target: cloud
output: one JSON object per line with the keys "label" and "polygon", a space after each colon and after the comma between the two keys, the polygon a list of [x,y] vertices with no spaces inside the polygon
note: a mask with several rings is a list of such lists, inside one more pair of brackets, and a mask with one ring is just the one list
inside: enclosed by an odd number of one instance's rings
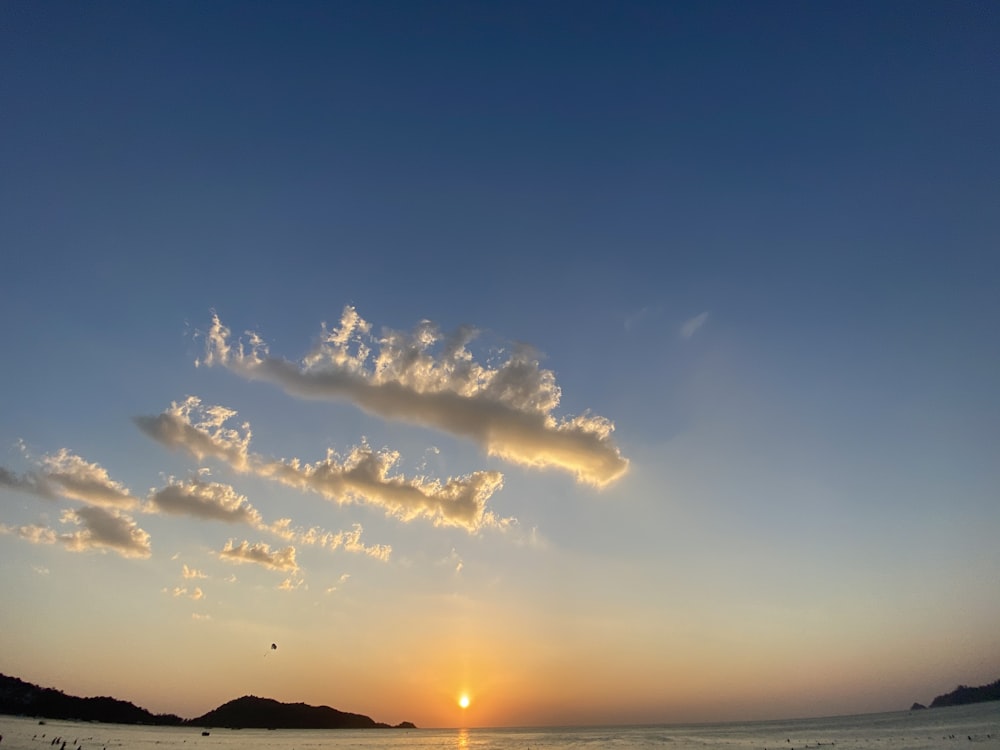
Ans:
{"label": "cloud", "polygon": [[234,544],[233,540],[229,540],[219,555],[221,559],[239,563],[255,563],[271,569],[283,571],[298,571],[298,567],[295,557],[295,548],[291,546],[272,552],[269,545],[262,543],[251,544],[245,540],[238,545]]}
{"label": "cloud", "polygon": [[[172,448],[182,448],[196,457],[199,461],[208,458],[218,459],[240,471],[246,471],[247,450],[251,436],[249,425],[245,423],[240,430],[222,426],[238,412],[219,406],[203,406],[197,397],[191,396],[179,403],[173,402],[169,408],[159,415],[134,417],[134,421],[141,430],[160,443]],[[192,415],[196,415],[199,421],[192,421]]]}
{"label": "cloud", "polygon": [[190,568],[184,563],[182,571],[182,577],[185,579],[203,579],[208,578],[206,574],[199,570]]}
{"label": "cloud", "polygon": [[[219,520],[231,523],[245,523],[258,530],[270,532],[288,541],[321,546],[332,550],[343,549],[350,552],[358,552],[384,561],[388,560],[392,547],[385,545],[364,545],[360,540],[362,529],[360,524],[355,524],[352,531],[329,532],[317,527],[305,529],[293,527],[291,519],[281,519],[271,524],[265,523],[256,509],[230,485],[193,478],[182,482],[171,478],[167,486],[152,493],[145,507],[147,511],[191,516],[207,520]],[[191,571],[184,565],[184,577],[193,577],[198,571]],[[243,461],[243,468],[250,466],[249,461]]]}
{"label": "cloud", "polygon": [[137,505],[138,501],[123,485],[110,479],[106,470],[97,464],[88,462],[64,448],[54,454],[43,456],[41,460],[42,471],[46,481],[55,485],[62,496],[92,504],[113,508],[129,508]]}
{"label": "cloud", "polygon": [[305,581],[301,578],[296,578],[290,577],[285,579],[282,583],[277,586],[278,590],[289,591],[297,589],[305,586]]}
{"label": "cloud", "polygon": [[0,487],[5,487],[14,490],[31,494],[48,499],[56,499],[57,495],[41,475],[35,472],[30,472],[20,476],[4,467],[0,467]]}
{"label": "cloud", "polygon": [[12,526],[0,524],[0,533],[11,534],[35,544],[55,544],[58,540],[57,533],[52,529],[47,527],[35,525]]}
{"label": "cloud", "polygon": [[680,328],[680,334],[683,339],[691,339],[695,334],[705,323],[709,316],[709,312],[706,311],[684,322]]}
{"label": "cloud", "polygon": [[38,462],[38,469],[20,476],[0,466],[0,485],[48,499],[64,498],[110,508],[132,508],[138,503],[125,486],[111,479],[106,470],[97,463],[88,462],[79,456],[64,448],[54,454],[44,455]]}
{"label": "cloud", "polygon": [[103,550],[110,549],[125,557],[134,558],[148,558],[151,554],[150,539],[149,534],[137,526],[130,517],[119,511],[106,509],[94,506],[86,506],[78,509],[69,509],[64,511],[61,518],[62,523],[70,523],[83,527],[78,531],[68,534],[60,535],[59,539],[72,551]]}
{"label": "cloud", "polygon": [[171,478],[166,486],[150,495],[148,506],[150,510],[177,515],[186,515],[208,520],[218,520],[230,523],[246,523],[256,527],[261,526],[261,518],[259,512],[249,504],[246,497],[240,494],[230,485],[213,482],[207,482],[196,478],[180,481]]}
{"label": "cloud", "polygon": [[74,532],[62,533],[44,526],[30,525],[15,527],[0,524],[0,533],[14,534],[30,542],[38,544],[61,544],[71,551],[81,552],[93,550],[102,551],[111,550],[127,558],[147,558],[151,556],[150,535],[136,525],[134,520],[120,511],[93,506],[87,506],[77,509],[66,509],[59,520],[64,524],[71,524],[82,528]]}
{"label": "cloud", "polygon": [[204,594],[200,587],[196,587],[191,591],[184,587],[175,587],[171,592],[174,597],[186,597],[197,601],[204,598]]}
{"label": "cloud", "polygon": [[464,563],[458,552],[453,547],[450,554],[442,560],[440,561],[442,565],[453,568],[456,575],[461,573],[464,567]]}
{"label": "cloud", "polygon": [[625,332],[630,332],[645,320],[653,315],[658,315],[661,311],[660,307],[646,306],[638,310],[632,312],[626,315],[623,322]]}
{"label": "cloud", "polygon": [[345,573],[340,575],[338,579],[336,585],[329,586],[325,589],[325,593],[329,594],[334,592],[338,590],[339,586],[345,583],[350,577],[350,573]]}
{"label": "cloud", "polygon": [[502,519],[486,509],[488,499],[502,487],[503,477],[499,472],[480,471],[443,482],[423,477],[409,478],[392,473],[400,454],[389,450],[376,451],[365,444],[355,447],[343,458],[328,450],[326,459],[309,464],[296,459],[270,460],[249,452],[250,428],[245,422],[239,429],[226,428],[225,422],[236,415],[235,411],[217,406],[202,406],[200,399],[191,396],[154,417],[139,417],[134,421],[146,434],[168,446],[185,450],[199,459],[212,455],[235,470],[271,480],[300,490],[313,492],[339,504],[358,502],[373,505],[404,521],[422,517],[431,519],[435,525],[458,526],[472,532],[484,527],[504,528],[513,519]]}
{"label": "cloud", "polygon": [[324,324],[320,343],[298,363],[270,356],[267,346],[258,334],[248,331],[246,339],[233,341],[230,332],[216,315],[206,336],[205,356],[195,364],[220,365],[245,378],[267,381],[298,397],[312,399],[344,399],[379,417],[431,427],[473,440],[491,455],[523,466],[561,469],[572,473],[579,481],[601,487],[624,475],[629,465],[611,439],[614,423],[603,417],[587,413],[559,420],[553,414],[562,396],[552,371],[542,369],[530,348],[516,346],[497,367],[476,363],[467,347],[478,331],[466,326],[444,337],[430,321],[422,321],[411,334],[386,330],[378,340],[371,335],[371,327],[350,305],[344,309],[339,327],[330,332]]}
{"label": "cloud", "polygon": [[391,546],[378,544],[368,545],[361,542],[361,536],[363,532],[362,524],[355,523],[351,531],[329,532],[317,527],[312,527],[308,529],[292,528],[290,519],[280,519],[266,529],[288,541],[294,541],[300,544],[323,547],[332,550],[342,549],[346,551],[364,554],[383,561],[388,561],[392,551]]}
{"label": "cloud", "polygon": [[473,532],[485,526],[502,527],[505,522],[486,509],[487,500],[502,486],[502,475],[497,472],[479,471],[463,477],[451,478],[444,482],[419,477],[409,478],[391,473],[399,458],[398,452],[376,451],[365,445],[354,447],[343,459],[330,450],[326,459],[311,464],[294,461],[260,462],[256,467],[257,474],[297,489],[311,491],[339,504],[362,502],[380,507],[388,514],[407,522],[420,517],[430,518],[435,525],[458,526]]}

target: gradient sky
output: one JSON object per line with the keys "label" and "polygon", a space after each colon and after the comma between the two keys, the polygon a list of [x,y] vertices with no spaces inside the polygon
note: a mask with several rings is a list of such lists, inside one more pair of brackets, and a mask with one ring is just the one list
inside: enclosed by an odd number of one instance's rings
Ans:
{"label": "gradient sky", "polygon": [[9,2],[0,3],[0,210],[2,362],[0,370],[0,672],[81,695],[111,695],[190,718],[244,693],[317,704],[425,726],[662,722],[788,717],[902,709],[959,685],[1000,677],[1000,147],[1000,12],[994,2],[664,3],[436,2]]}

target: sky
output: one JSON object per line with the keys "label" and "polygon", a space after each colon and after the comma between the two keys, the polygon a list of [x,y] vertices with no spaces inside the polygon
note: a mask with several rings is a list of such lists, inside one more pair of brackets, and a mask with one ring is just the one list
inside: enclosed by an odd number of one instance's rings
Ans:
{"label": "sky", "polygon": [[431,727],[744,720],[900,710],[956,687],[1000,678],[1000,251],[1000,52],[1000,7],[990,2],[211,2],[12,2],[0,3],[0,323],[4,350],[0,375],[0,672],[77,695],[109,695],[190,719],[246,693]]}

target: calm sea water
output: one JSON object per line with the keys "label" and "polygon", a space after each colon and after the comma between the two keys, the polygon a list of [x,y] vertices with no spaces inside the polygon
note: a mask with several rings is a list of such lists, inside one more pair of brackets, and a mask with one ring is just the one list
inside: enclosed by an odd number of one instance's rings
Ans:
{"label": "calm sea water", "polygon": [[0,715],[0,750],[60,750],[65,740],[65,750],[334,750],[356,748],[367,750],[398,750],[444,748],[455,750],[540,750],[664,748],[675,750],[800,750],[819,747],[842,750],[1000,750],[1000,701],[969,706],[918,711],[816,719],[720,724],[508,729],[328,730],[237,730],[213,729],[208,737],[201,736],[201,729],[146,727],[47,720],[43,726],[33,719]]}

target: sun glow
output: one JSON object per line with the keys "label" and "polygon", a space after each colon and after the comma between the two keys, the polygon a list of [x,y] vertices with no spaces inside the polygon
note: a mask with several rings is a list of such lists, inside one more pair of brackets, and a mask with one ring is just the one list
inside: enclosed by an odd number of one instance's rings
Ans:
{"label": "sun glow", "polygon": [[466,709],[470,704],[470,697],[466,694],[462,694],[458,700],[458,704],[462,709]]}

